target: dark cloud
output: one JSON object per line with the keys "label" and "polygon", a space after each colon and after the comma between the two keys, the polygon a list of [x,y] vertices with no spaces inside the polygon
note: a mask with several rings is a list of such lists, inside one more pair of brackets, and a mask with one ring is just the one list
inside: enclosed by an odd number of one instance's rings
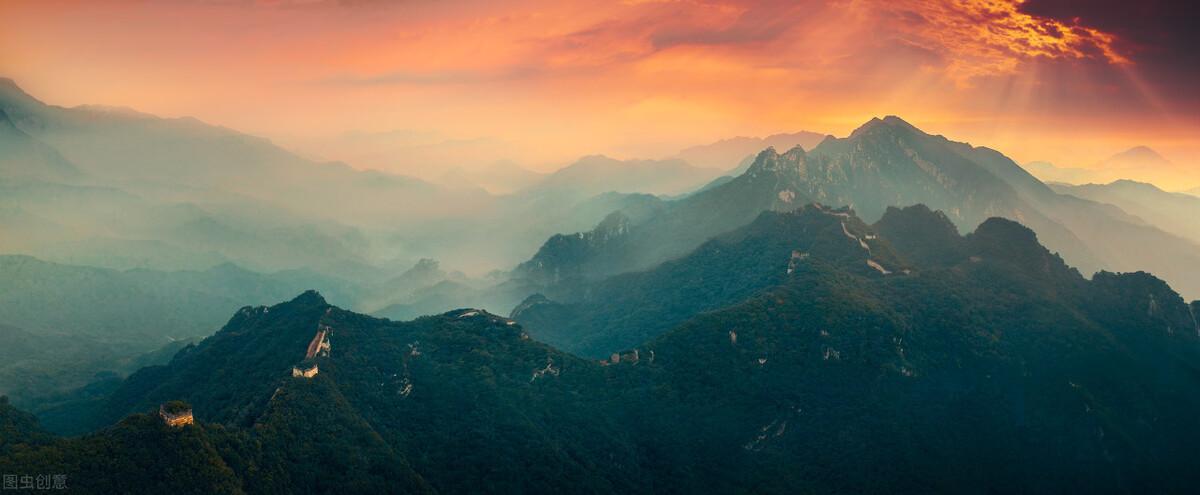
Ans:
{"label": "dark cloud", "polygon": [[1117,36],[1113,46],[1133,61],[1138,71],[1145,76],[1147,82],[1172,98],[1197,104],[1196,87],[1200,86],[1200,4],[1194,1],[1149,0],[1029,0],[1020,6],[1021,10],[1029,14],[1058,20],[1066,24],[1092,28]]}

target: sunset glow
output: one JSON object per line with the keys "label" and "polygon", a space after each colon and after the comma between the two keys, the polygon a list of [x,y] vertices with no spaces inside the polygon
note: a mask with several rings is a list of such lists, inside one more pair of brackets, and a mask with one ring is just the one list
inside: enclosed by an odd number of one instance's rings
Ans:
{"label": "sunset glow", "polygon": [[[1200,187],[1200,105],[1193,89],[1197,72],[1186,59],[1163,63],[1187,41],[1169,35],[1148,37],[1104,23],[1115,4],[970,0],[947,2],[850,0],[834,2],[741,1],[485,2],[289,1],[12,1],[1,4],[0,73],[53,105],[104,103],[167,116],[188,116],[270,138],[298,151],[355,165],[420,175],[452,161],[467,167],[504,159],[546,171],[588,153],[647,158],[668,156],[684,147],[729,137],[805,130],[843,135],[873,116],[897,114],[925,129],[999,149],[1020,162],[1044,160],[1066,167],[1090,167],[1112,154],[1140,144],[1156,149],[1179,167],[1156,177],[1166,189]],[[407,156],[374,157],[330,138],[350,132],[401,133],[410,139]]]}

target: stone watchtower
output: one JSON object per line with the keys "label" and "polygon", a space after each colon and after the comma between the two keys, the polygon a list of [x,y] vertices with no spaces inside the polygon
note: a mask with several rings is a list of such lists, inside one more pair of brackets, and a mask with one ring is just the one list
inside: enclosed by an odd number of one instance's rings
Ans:
{"label": "stone watchtower", "polygon": [[314,378],[319,372],[317,364],[310,360],[306,360],[306,361],[292,368],[292,376],[302,378]]}
{"label": "stone watchtower", "polygon": [[166,425],[173,427],[181,427],[187,425],[193,424],[194,420],[191,406],[185,402],[176,400],[165,403],[160,405],[159,414]]}

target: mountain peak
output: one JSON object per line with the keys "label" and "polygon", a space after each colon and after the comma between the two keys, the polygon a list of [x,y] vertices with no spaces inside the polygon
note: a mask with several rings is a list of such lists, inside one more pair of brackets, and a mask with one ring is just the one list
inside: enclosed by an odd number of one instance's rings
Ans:
{"label": "mountain peak", "polygon": [[13,101],[34,102],[39,103],[41,102],[26,92],[11,78],[0,77],[0,101]]}
{"label": "mountain peak", "polygon": [[1163,158],[1158,152],[1147,146],[1143,145],[1138,145],[1118,154],[1121,155],[1151,157],[1161,159]]}
{"label": "mountain peak", "polygon": [[894,115],[888,115],[882,118],[874,117],[854,130],[849,137],[857,137],[873,131],[888,129],[894,130],[899,129],[919,131],[916,127],[899,117]]}
{"label": "mountain peak", "polygon": [[778,153],[773,146],[765,149],[758,154],[753,162],[744,175],[748,175],[752,177],[762,174],[777,175],[782,172],[798,169],[799,165],[802,163],[806,153],[802,147],[796,146],[782,154]]}
{"label": "mountain peak", "polygon": [[313,305],[324,305],[328,304],[321,294],[317,290],[309,289],[299,295],[287,304]]}
{"label": "mountain peak", "polygon": [[1133,190],[1142,190],[1152,192],[1163,192],[1162,189],[1151,183],[1138,181],[1129,179],[1119,179],[1107,184],[1111,187]]}
{"label": "mountain peak", "polygon": [[968,238],[972,253],[983,259],[1002,260],[1023,268],[1030,273],[1035,273],[1041,276],[1063,277],[1067,279],[1081,279],[1076,270],[1067,266],[1060,256],[1051,252],[1040,243],[1035,232],[1021,223],[1000,217],[991,217],[984,221]]}
{"label": "mountain peak", "polygon": [[1028,246],[1038,243],[1037,236],[1033,230],[1017,222],[1001,217],[990,217],[978,226],[974,234],[986,238],[1004,241],[1015,245]]}
{"label": "mountain peak", "polygon": [[1139,145],[1113,155],[1104,161],[1101,165],[1118,166],[1166,165],[1172,163],[1156,151],[1147,146]]}
{"label": "mountain peak", "polygon": [[902,125],[911,127],[911,124],[899,117],[895,115],[886,115],[882,120],[883,122],[894,125]]}
{"label": "mountain peak", "polygon": [[8,90],[13,90],[18,91],[24,93],[24,91],[17,85],[13,79],[5,77],[0,77],[0,88]]}
{"label": "mountain peak", "polygon": [[631,225],[631,221],[629,217],[620,211],[615,211],[606,216],[595,228],[593,232],[597,236],[606,239],[623,235],[628,232],[628,230]]}
{"label": "mountain peak", "polygon": [[952,236],[960,236],[953,222],[941,210],[933,210],[923,203],[913,205],[901,208],[890,205],[876,225],[889,224],[902,225],[907,229],[928,232],[938,232],[937,237]]}
{"label": "mountain peak", "polygon": [[874,116],[873,118],[861,125],[853,131],[851,132],[850,137],[858,136],[864,134],[882,126],[886,124],[882,120]]}
{"label": "mountain peak", "polygon": [[883,216],[873,227],[888,240],[901,253],[923,264],[934,265],[951,265],[957,262],[963,257],[962,240],[954,223],[940,210],[932,210],[922,203],[902,208],[889,206]]}

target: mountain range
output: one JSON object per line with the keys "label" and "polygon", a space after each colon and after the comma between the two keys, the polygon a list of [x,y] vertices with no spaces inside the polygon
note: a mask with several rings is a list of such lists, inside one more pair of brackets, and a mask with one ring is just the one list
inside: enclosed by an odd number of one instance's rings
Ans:
{"label": "mountain range", "polygon": [[587,156],[552,173],[531,187],[534,192],[540,194],[569,193],[590,196],[611,192],[626,193],[644,193],[676,195],[692,191],[718,175],[720,169],[707,169],[694,166],[688,162],[679,159],[661,160],[618,160],[602,155]]}
{"label": "mountain range", "polygon": [[1152,184],[1126,180],[1120,180],[1105,184],[1086,184],[1078,185],[1052,184],[1051,187],[1058,192],[1101,203],[1115,205],[1124,211],[1168,232],[1188,239],[1195,243],[1200,243],[1200,223],[1195,220],[1200,217],[1200,198],[1183,193],[1174,193],[1161,190]]}
{"label": "mountain range", "polygon": [[1022,167],[1039,179],[1049,184],[1055,183],[1068,184],[1082,184],[1087,183],[1092,180],[1093,174],[1091,170],[1083,168],[1065,167],[1060,167],[1045,161],[1034,161],[1023,164]]}
{"label": "mountain range", "polygon": [[[805,149],[812,149],[828,136],[806,130],[793,133],[785,133],[775,134],[762,138],[744,136],[724,139],[710,144],[688,147],[673,156],[699,167],[728,170],[729,175],[735,176],[740,175],[753,160],[754,156],[762,150],[768,148],[782,149],[786,150],[799,146]],[[734,164],[738,165],[734,168],[729,168]]]}
{"label": "mountain range", "polygon": [[[1200,235],[1196,199],[1132,181],[1076,186],[1043,183],[1000,152],[928,134],[896,116],[873,119],[843,138],[801,133],[724,140],[660,160],[620,160],[593,154],[544,176],[501,161],[492,169],[461,169],[429,181],[305,158],[264,140],[192,119],[165,119],[125,109],[47,105],[0,79],[0,233],[0,269],[0,467],[0,473],[67,473],[70,489],[84,493],[466,493],[631,492],[878,493],[985,492],[1190,493],[1200,478],[1196,462],[1200,337],[1200,297]],[[1156,160],[1153,150],[1135,148],[1104,165],[1121,173]]]}
{"label": "mountain range", "polygon": [[[1,134],[36,165],[17,167],[23,175],[0,177],[0,224],[21,235],[0,238],[2,252],[34,255],[55,262],[121,269],[196,270],[230,262],[261,272],[308,268],[333,277],[379,283],[402,272],[419,259],[433,257],[458,270],[481,273],[527,261],[516,273],[525,277],[535,265],[561,262],[528,258],[540,243],[548,247],[578,241],[546,239],[556,232],[584,231],[618,210],[629,219],[629,240],[614,252],[561,269],[602,275],[646,268],[682,254],[714,236],[749,223],[763,209],[784,209],[811,201],[850,207],[871,222],[887,207],[923,203],[946,212],[961,230],[970,229],[992,214],[1015,219],[1035,229],[1046,244],[1084,272],[1146,270],[1166,275],[1185,294],[1200,292],[1195,243],[1180,237],[1179,230],[1102,204],[1055,193],[997,152],[929,135],[895,117],[873,120],[845,138],[823,137],[817,145],[814,132],[728,140],[682,153],[696,159],[770,142],[800,142],[802,147],[778,154],[784,168],[800,168],[803,172],[764,170],[764,179],[749,178],[755,159],[740,176],[714,181],[699,191],[684,195],[719,173],[678,160],[622,162],[599,156],[588,157],[514,194],[495,196],[474,188],[448,189],[415,179],[308,161],[263,140],[190,119],[164,119],[127,110],[98,107],[63,108],[42,103],[6,79],[0,82]],[[637,191],[677,194],[667,201]]]}
{"label": "mountain range", "polygon": [[[67,108],[46,104],[21,90],[11,79],[0,79],[0,189],[0,225],[21,235],[0,237],[0,253],[33,255],[53,261],[115,268],[202,269],[228,261],[261,272],[311,267],[333,276],[352,278],[395,275],[422,257],[434,257],[459,269],[479,273],[514,265],[554,232],[594,225],[628,196],[661,192],[677,193],[718,175],[677,161],[628,163],[597,157],[589,157],[551,177],[525,175],[520,189],[527,193],[491,194],[475,186],[449,186],[371,170],[357,170],[343,163],[312,161],[263,139],[189,118],[162,118],[126,109],[92,106]],[[501,169],[497,176],[517,175]],[[612,194],[617,190],[640,194]]]}
{"label": "mountain range", "polygon": [[1042,180],[1048,182],[1058,182],[1077,185],[1091,183],[1108,183],[1120,180],[1128,180],[1158,184],[1187,183],[1200,182],[1200,173],[1185,165],[1175,163],[1165,158],[1155,150],[1146,146],[1134,146],[1084,168],[1070,167],[1060,167],[1045,161],[1036,161],[1025,164],[1025,168]]}
{"label": "mountain range", "polygon": [[[1200,479],[1189,452],[1199,439],[1196,367],[1200,343],[1195,310],[1164,282],[1146,273],[1098,273],[1089,281],[1040,244],[1034,231],[1009,220],[990,218],[962,237],[948,215],[920,206],[888,210],[870,227],[849,211],[813,205],[796,212],[763,212],[748,228],[704,245],[680,261],[627,281],[647,301],[688,299],[667,294],[679,280],[704,281],[701,288],[743,284],[760,264],[769,280],[709,308],[684,308],[686,315],[603,361],[582,359],[538,342],[532,327],[473,308],[401,322],[373,318],[339,309],[311,290],[284,304],[242,307],[217,334],[182,350],[166,365],[143,368],[104,395],[43,417],[45,426],[60,432],[89,433],[69,438],[50,437],[27,415],[0,401],[0,472],[71,472],[72,488],[85,493],[190,489],[216,493],[317,492],[730,492],[749,488],[760,493],[1049,491],[1185,493]],[[179,427],[166,425],[156,416],[160,403],[187,401],[197,423]],[[316,364],[313,377],[294,376]]]}
{"label": "mountain range", "polygon": [[593,282],[551,285],[544,293],[531,296],[510,314],[539,340],[580,355],[601,358],[651,339],[697,314],[734,304],[765,288],[784,283],[799,264],[816,257],[862,277],[900,272],[908,266],[872,231],[848,210],[829,210],[813,203],[785,213],[764,212],[749,225],[712,239],[684,257],[669,261],[646,271],[625,273]]}
{"label": "mountain range", "polygon": [[1164,275],[1184,294],[1200,295],[1200,245],[1164,231],[1113,206],[1055,192],[999,152],[929,135],[895,116],[870,121],[845,138],[827,138],[810,152],[796,147],[781,154],[773,149],[763,151],[743,175],[664,204],[645,220],[616,222],[610,216],[594,232],[551,237],[532,258],[518,267],[515,274],[545,286],[574,278],[601,278],[623,272],[643,270],[683,254],[712,237],[747,224],[763,210],[789,210],[809,202],[850,207],[867,222],[878,220],[888,207],[922,203],[942,212],[962,230],[970,230],[992,215],[1016,220],[1035,230],[1044,243],[1086,274],[1101,269],[1124,271],[1146,270]]}

